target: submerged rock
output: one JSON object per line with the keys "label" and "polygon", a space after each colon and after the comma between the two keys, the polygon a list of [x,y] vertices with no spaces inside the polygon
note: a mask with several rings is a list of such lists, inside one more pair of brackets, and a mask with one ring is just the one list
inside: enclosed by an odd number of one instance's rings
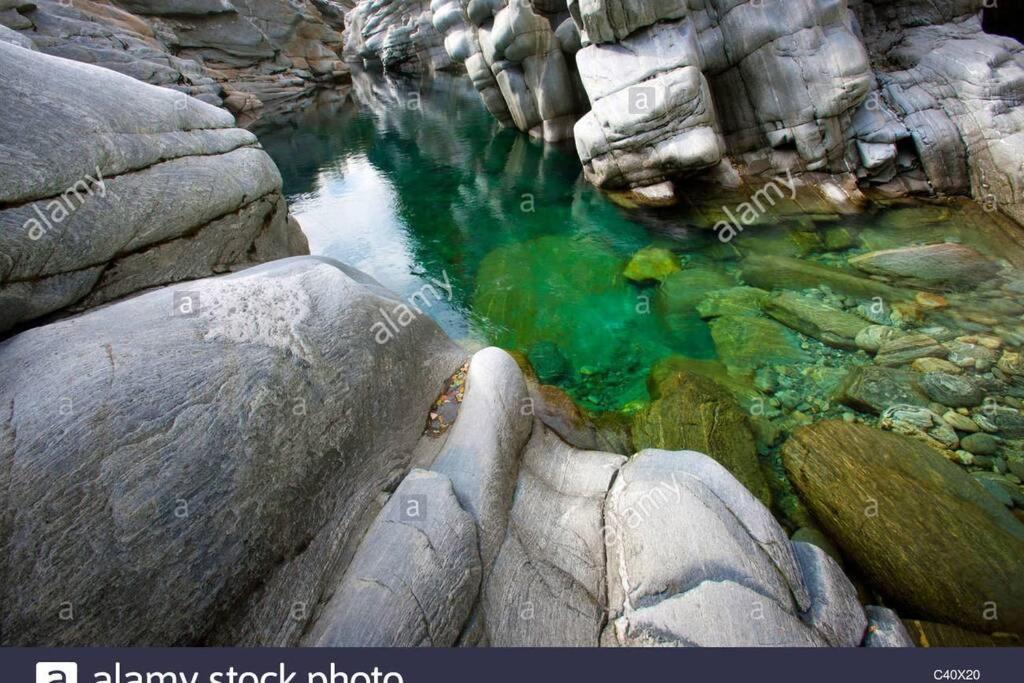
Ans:
{"label": "submerged rock", "polygon": [[720,316],[710,322],[711,334],[718,357],[727,367],[743,370],[750,370],[767,365],[790,364],[810,361],[812,355],[801,348],[799,336],[778,322],[761,317],[743,316]]}
{"label": "submerged rock", "polygon": [[913,613],[978,631],[1024,632],[1024,586],[1016,579],[1024,574],[1024,526],[978,485],[972,478],[931,448],[914,440],[865,426],[826,420],[797,430],[783,447],[783,460],[790,479],[828,533],[888,600]]}
{"label": "submerged rock", "polygon": [[925,407],[930,403],[928,397],[920,390],[914,373],[905,370],[868,365],[851,368],[837,393],[837,400],[857,410],[876,414],[880,414],[892,405],[903,404]]}
{"label": "submerged rock", "polygon": [[756,441],[747,418],[726,390],[711,380],[695,373],[680,370],[667,377],[661,378],[659,384],[651,393],[657,397],[646,409],[635,416],[633,426],[633,439],[636,449],[655,448],[670,450],[698,450],[708,454],[720,463],[766,504],[770,504],[771,493],[757,457]]}
{"label": "submerged rock", "polygon": [[933,400],[945,406],[954,407],[970,407],[980,405],[985,394],[983,387],[971,377],[937,372],[925,373],[919,381],[919,385],[926,394]]}
{"label": "submerged rock", "polygon": [[895,278],[910,284],[929,287],[963,288],[975,286],[993,277],[999,269],[998,265],[971,248],[961,244],[945,243],[922,246],[914,246],[871,252],[850,258],[850,264],[867,273]]}
{"label": "submerged rock", "polygon": [[856,338],[861,331],[868,327],[869,323],[860,317],[832,307],[818,300],[790,292],[782,292],[768,299],[764,306],[766,313],[787,326],[802,333],[835,347],[851,350],[857,350]]}
{"label": "submerged rock", "polygon": [[877,350],[875,358],[875,363],[882,366],[896,367],[909,364],[916,359],[925,358],[936,358],[945,359],[949,354],[947,348],[928,335],[920,333],[908,333],[895,336],[882,343]]}
{"label": "submerged rock", "polygon": [[750,254],[741,262],[741,276],[747,284],[764,289],[804,289],[827,286],[836,292],[851,296],[870,298],[880,298],[884,301],[893,302],[908,298],[908,294],[887,284],[834,268],[791,257],[755,254]]}
{"label": "submerged rock", "polygon": [[647,247],[635,253],[627,265],[624,274],[627,279],[637,283],[656,282],[662,281],[675,272],[680,270],[678,260],[672,252],[667,249],[655,247]]}

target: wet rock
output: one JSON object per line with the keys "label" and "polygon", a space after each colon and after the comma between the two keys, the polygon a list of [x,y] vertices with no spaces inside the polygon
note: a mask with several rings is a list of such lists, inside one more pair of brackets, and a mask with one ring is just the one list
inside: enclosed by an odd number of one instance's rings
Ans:
{"label": "wet rock", "polygon": [[985,415],[1001,436],[1012,439],[1024,438],[1024,416],[1018,410],[1010,408],[999,407],[996,411],[986,411]]}
{"label": "wet rock", "polygon": [[973,472],[971,476],[991,495],[1000,503],[1009,508],[1013,507],[1014,501],[1011,491],[1019,495],[1019,493],[1014,486],[1005,480],[1001,475],[990,472]]}
{"label": "wet rock", "polygon": [[1024,376],[1024,356],[1019,352],[1012,352],[1007,350],[1003,352],[998,361],[996,367],[1002,372],[1008,375],[1017,376]]}
{"label": "wet rock", "polygon": [[936,372],[956,375],[962,373],[963,369],[943,358],[931,357],[916,358],[911,364],[911,368],[915,371],[921,373],[931,373]]}
{"label": "wet rock", "polygon": [[541,383],[553,383],[565,377],[571,369],[570,363],[556,343],[548,341],[542,341],[531,346],[527,354],[527,358]]}
{"label": "wet rock", "polygon": [[879,424],[881,428],[914,438],[925,443],[938,450],[955,450],[959,444],[959,439],[954,430],[937,414],[930,409],[909,405],[897,405],[887,408],[882,414]]}
{"label": "wet rock", "polygon": [[879,365],[894,367],[908,364],[917,359],[926,357],[939,358],[945,358],[949,353],[946,347],[927,335],[918,333],[909,333],[886,341],[879,348],[875,358],[875,363]]}
{"label": "wet rock", "polygon": [[945,406],[955,407],[970,407],[979,405],[984,397],[983,388],[972,378],[968,376],[948,374],[939,372],[932,372],[923,374],[918,383],[922,390],[933,400]]}
{"label": "wet rock", "polygon": [[[942,418],[945,422],[956,430],[970,433],[974,433],[978,432],[979,428],[975,422],[969,417],[950,410],[943,413]],[[963,446],[963,440],[961,440],[961,446]]]}
{"label": "wet rock", "polygon": [[727,289],[712,291],[698,304],[697,309],[702,318],[712,318],[722,316],[758,316],[762,314],[762,304],[770,295],[767,291],[753,287],[732,287]]}
{"label": "wet rock", "polygon": [[867,273],[895,278],[913,285],[929,287],[948,287],[956,289],[975,286],[992,278],[999,271],[999,266],[973,249],[962,244],[944,243],[922,246],[914,246],[871,252],[850,258],[850,264]]}
{"label": "wet rock", "polygon": [[[755,438],[747,418],[726,390],[708,378],[686,371],[676,371],[671,378],[662,379],[662,389],[657,392],[658,398],[634,417],[633,430],[634,445],[637,449],[654,448],[677,450],[700,450],[719,462],[766,504],[772,500],[768,484],[757,457]],[[665,390],[669,383],[672,389]]]}
{"label": "wet rock", "polygon": [[914,373],[905,370],[876,366],[859,366],[850,370],[837,394],[838,400],[854,409],[876,414],[880,414],[887,408],[895,404],[906,404],[924,407],[929,403],[928,398],[918,387]]}
{"label": "wet rock", "polygon": [[908,296],[905,292],[880,282],[848,272],[800,259],[782,256],[750,254],[741,262],[741,274],[744,281],[749,285],[768,290],[777,289],[803,289],[819,287],[826,285],[836,292],[848,295],[869,298],[879,298],[885,301],[898,301]]}
{"label": "wet rock", "polygon": [[762,317],[742,316],[723,316],[713,319],[710,323],[712,337],[718,357],[727,367],[749,370],[768,365],[807,362],[812,358],[809,353],[801,349],[799,336],[780,323]]}
{"label": "wet rock", "polygon": [[647,247],[635,253],[625,268],[624,275],[628,280],[639,283],[656,282],[661,282],[671,274],[680,270],[678,260],[672,252],[667,249],[654,247]]}
{"label": "wet rock", "polygon": [[815,299],[790,292],[783,292],[775,295],[765,302],[764,307],[767,314],[789,327],[797,331],[835,347],[853,350],[857,348],[855,340],[858,334],[869,324],[859,317],[827,305]]}
{"label": "wet rock", "polygon": [[976,367],[979,362],[984,362],[990,365],[998,361],[1000,354],[997,350],[989,348],[978,341],[977,337],[971,336],[965,336],[946,342],[945,346],[949,352],[948,360],[962,368],[969,368]]}
{"label": "wet rock", "polygon": [[899,337],[905,334],[902,330],[885,325],[870,325],[860,331],[855,338],[855,343],[858,349],[871,353],[876,353],[880,349],[882,345]]}
{"label": "wet rock", "polygon": [[[912,439],[864,426],[835,421],[825,421],[797,430],[783,447],[783,460],[790,479],[828,533],[888,601],[933,619],[983,631],[1021,631],[1024,627],[1024,587],[1013,578],[1024,572],[1024,526],[958,467],[931,448]],[[987,599],[999,604],[998,620],[989,620],[979,607]]]}

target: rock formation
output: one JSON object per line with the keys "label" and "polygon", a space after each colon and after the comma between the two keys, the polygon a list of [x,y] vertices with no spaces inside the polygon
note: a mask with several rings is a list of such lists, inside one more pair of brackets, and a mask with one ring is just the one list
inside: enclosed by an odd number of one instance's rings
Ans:
{"label": "rock formation", "polygon": [[346,60],[366,66],[379,65],[389,72],[431,72],[451,68],[453,63],[444,47],[444,36],[434,28],[432,13],[426,0],[372,0],[359,4],[345,16],[344,53]]}
{"label": "rock formation", "polygon": [[[1,533],[4,644],[599,645],[859,645],[870,623],[844,573],[820,549],[788,540],[766,508],[720,465],[696,452],[645,451],[632,458],[571,448],[524,409],[530,394],[513,358],[491,347],[473,355],[456,422],[440,437],[423,434],[428,409],[444,381],[466,358],[426,316],[414,316],[389,342],[378,344],[372,327],[403,304],[365,275],[325,258],[283,260],[225,276],[168,287],[17,335],[1,344],[0,484],[4,490]],[[171,315],[182,287],[200,304],[192,315]]]}
{"label": "rock formation", "polygon": [[298,224],[288,218],[278,171],[251,133],[235,128],[231,114],[198,100],[104,69],[0,42],[0,146],[0,333],[52,312],[88,308],[158,285],[200,277],[309,251]]}
{"label": "rock formation", "polygon": [[108,68],[153,84],[171,88],[236,113],[259,109],[263,104],[279,106],[326,83],[347,79],[347,71],[340,58],[343,7],[332,0],[189,0],[183,3],[170,0],[83,0],[72,3],[55,0],[3,0],[0,4],[0,25],[16,30],[43,52]]}
{"label": "rock formation", "polygon": [[[701,172],[734,184],[737,171],[744,177],[790,172],[839,175],[886,193],[970,194],[1022,222],[1021,159],[1024,155],[1024,52],[1015,40],[982,32],[979,0],[843,0],[689,0],[683,3],[648,0],[535,0],[435,0],[422,16],[431,16],[452,60],[463,63],[491,113],[502,122],[551,141],[573,137],[588,179],[603,189],[632,191],[642,202],[658,204],[673,199],[672,181]],[[351,14],[381,16],[377,3],[363,0]],[[408,7],[400,24],[418,25]],[[383,56],[383,40],[366,48]],[[828,190],[826,198],[841,203],[848,200]],[[405,31],[402,44],[415,40],[414,32]]]}

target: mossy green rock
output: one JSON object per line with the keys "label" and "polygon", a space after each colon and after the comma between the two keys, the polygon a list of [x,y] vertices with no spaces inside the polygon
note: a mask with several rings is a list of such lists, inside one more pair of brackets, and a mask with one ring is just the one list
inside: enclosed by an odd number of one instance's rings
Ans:
{"label": "mossy green rock", "polygon": [[652,282],[661,282],[671,274],[680,270],[680,266],[677,259],[673,253],[667,249],[655,247],[647,247],[635,253],[624,271],[624,276],[631,281],[639,283]]}
{"label": "mossy green rock", "polygon": [[728,367],[749,370],[755,369],[765,365],[786,364],[810,361],[810,354],[802,350],[800,336],[776,321],[761,317],[741,316],[725,316],[716,318],[710,322],[711,332],[717,353],[722,362]]}
{"label": "mossy green rock", "polygon": [[829,537],[901,614],[954,624],[976,631],[1024,633],[1024,525],[967,474],[930,447],[914,439],[862,425],[840,421],[823,421],[797,430],[781,449],[788,476]]}
{"label": "mossy green rock", "polygon": [[756,496],[767,505],[771,505],[771,491],[757,457],[755,439],[746,415],[740,409],[728,391],[711,380],[696,373],[681,371],[670,377],[661,377],[659,386],[652,388],[652,394],[661,396],[645,410],[634,415],[633,438],[635,449],[656,448],[670,450],[693,450],[707,454],[725,467]]}
{"label": "mossy green rock", "polygon": [[762,316],[762,304],[769,296],[769,292],[758,288],[741,286],[711,292],[698,304],[697,309],[700,316],[705,319],[723,316]]}

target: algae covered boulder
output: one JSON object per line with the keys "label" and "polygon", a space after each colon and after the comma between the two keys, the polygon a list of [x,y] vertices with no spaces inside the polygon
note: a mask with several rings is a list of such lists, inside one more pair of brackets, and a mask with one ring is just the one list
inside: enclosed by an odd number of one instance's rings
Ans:
{"label": "algae covered boulder", "polygon": [[668,249],[655,247],[647,247],[635,253],[625,268],[624,275],[628,280],[639,283],[643,283],[655,281],[660,282],[673,273],[679,271],[680,267],[677,259]]}
{"label": "algae covered boulder", "polygon": [[967,474],[930,447],[911,438],[852,423],[826,420],[797,430],[783,447],[783,459],[789,478],[828,534],[892,604],[901,608],[901,615],[954,624],[975,631],[1024,633],[1024,525]]}
{"label": "algae covered boulder", "polygon": [[653,448],[672,450],[695,450],[708,454],[726,468],[758,498],[768,506],[772,496],[757,456],[755,438],[746,415],[740,408],[727,389],[708,378],[688,370],[678,369],[670,373],[652,373],[651,392],[655,399],[647,408],[635,415],[633,426],[634,447],[638,450]]}

